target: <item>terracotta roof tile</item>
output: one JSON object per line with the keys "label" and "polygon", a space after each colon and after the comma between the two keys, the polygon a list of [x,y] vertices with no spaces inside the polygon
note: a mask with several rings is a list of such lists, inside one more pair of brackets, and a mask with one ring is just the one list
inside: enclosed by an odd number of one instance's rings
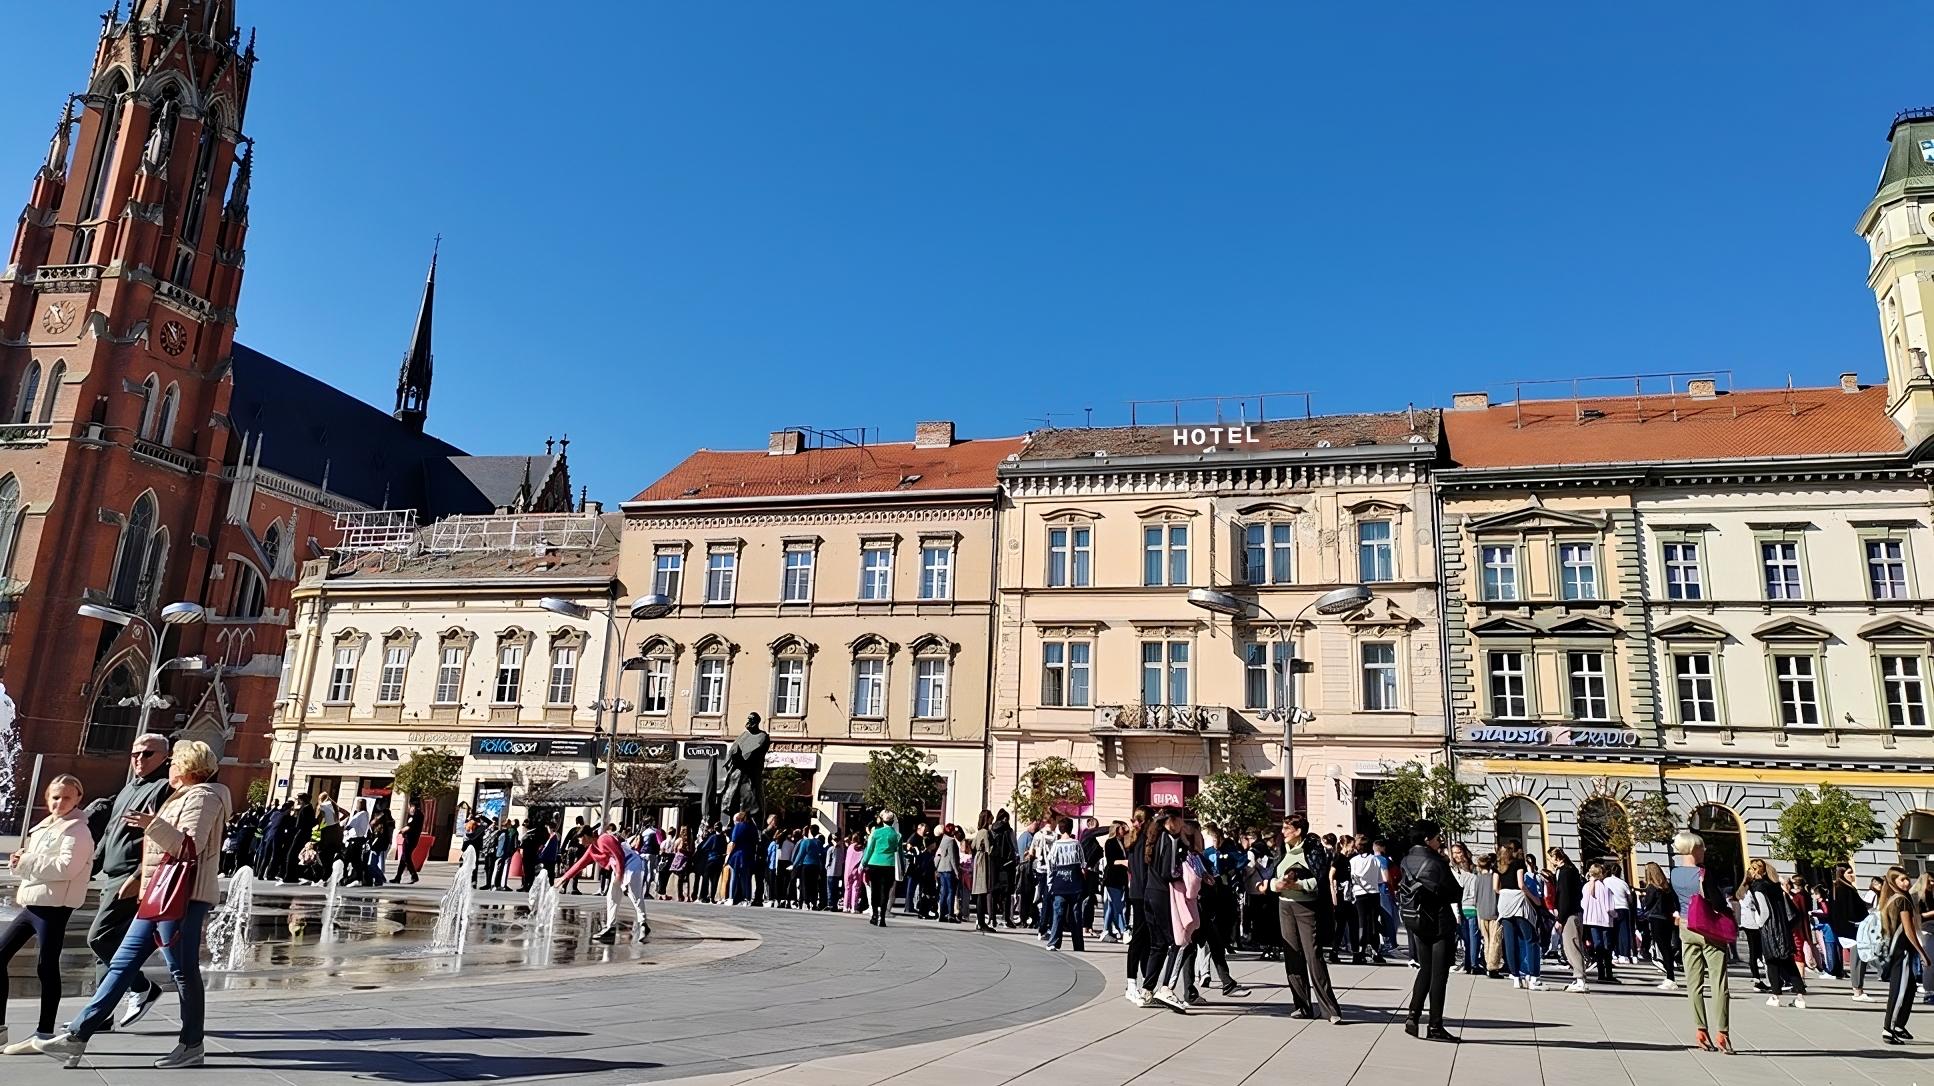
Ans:
{"label": "terracotta roof tile", "polygon": [[995,470],[1002,460],[1022,447],[1019,437],[958,441],[950,446],[921,448],[909,443],[887,443],[858,447],[840,446],[808,449],[789,455],[772,455],[764,451],[697,450],[632,500],[636,502],[802,497],[855,493],[912,493],[970,488],[992,488],[996,485]]}
{"label": "terracotta roof tile", "polygon": [[1444,421],[1449,457],[1456,466],[1473,468],[1893,453],[1903,452],[1903,435],[1886,413],[1887,389],[1876,385],[1851,393],[1834,388],[1752,390],[1720,394],[1710,399],[1693,399],[1684,394],[1524,401],[1476,410],[1446,410]]}
{"label": "terracotta roof tile", "polygon": [[[1263,452],[1303,450],[1354,445],[1407,445],[1414,434],[1431,443],[1438,437],[1440,411],[1419,408],[1413,412],[1334,415],[1250,424],[1256,443],[1241,446],[1239,450]],[[1027,461],[1088,457],[1103,451],[1111,457],[1147,456],[1178,452],[1175,430],[1206,428],[1207,423],[1188,423],[1181,426],[1094,427],[1035,431],[1029,438],[1020,459]]]}

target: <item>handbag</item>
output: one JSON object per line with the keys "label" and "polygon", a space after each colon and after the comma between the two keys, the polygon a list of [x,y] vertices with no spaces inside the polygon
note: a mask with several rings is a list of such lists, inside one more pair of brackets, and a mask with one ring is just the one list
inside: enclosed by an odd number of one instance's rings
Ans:
{"label": "handbag", "polygon": [[1703,893],[1704,869],[1700,867],[1699,872],[1703,892],[1693,895],[1686,905],[1686,927],[1715,945],[1728,946],[1735,942],[1738,932],[1737,922],[1732,915],[1715,910]]}
{"label": "handbag", "polygon": [[159,921],[180,921],[184,917],[197,875],[196,845],[192,837],[184,837],[180,855],[164,855],[147,885],[142,892],[136,915],[137,919]]}

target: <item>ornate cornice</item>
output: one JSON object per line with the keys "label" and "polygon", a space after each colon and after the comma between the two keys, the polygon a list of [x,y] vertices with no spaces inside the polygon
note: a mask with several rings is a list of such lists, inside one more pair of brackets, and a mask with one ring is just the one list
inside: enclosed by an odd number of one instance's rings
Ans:
{"label": "ornate cornice", "polygon": [[826,511],[654,516],[632,514],[625,517],[625,531],[713,530],[742,527],[892,524],[903,523],[992,520],[994,513],[992,505]]}
{"label": "ornate cornice", "polygon": [[1428,478],[1428,467],[1412,462],[1374,462],[1359,464],[1194,467],[1169,469],[1104,469],[1009,477],[1001,483],[1013,498],[1028,498],[1121,495],[1200,495],[1208,491],[1226,495],[1265,494],[1343,486],[1388,485],[1413,485]]}

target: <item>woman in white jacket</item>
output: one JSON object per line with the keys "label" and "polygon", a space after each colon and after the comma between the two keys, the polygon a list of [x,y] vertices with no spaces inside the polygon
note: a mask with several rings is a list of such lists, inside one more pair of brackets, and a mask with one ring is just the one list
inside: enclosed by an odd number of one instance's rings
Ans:
{"label": "woman in white jacket", "polygon": [[[53,779],[46,792],[47,817],[28,832],[21,848],[9,856],[9,865],[20,879],[17,900],[22,910],[0,933],[0,979],[5,976],[12,959],[30,938],[38,940],[36,971],[40,987],[38,1037],[52,1037],[61,993],[59,962],[69,918],[86,898],[95,845],[85,817],[79,812],[84,788],[76,777],[65,775]],[[31,1038],[8,1044],[5,1023],[7,984],[0,983],[0,1054],[32,1054]]]}

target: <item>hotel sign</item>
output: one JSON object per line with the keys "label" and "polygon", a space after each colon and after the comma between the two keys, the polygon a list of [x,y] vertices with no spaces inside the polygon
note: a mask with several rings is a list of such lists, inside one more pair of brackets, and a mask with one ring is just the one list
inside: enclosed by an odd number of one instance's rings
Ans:
{"label": "hotel sign", "polygon": [[1520,726],[1488,726],[1466,729],[1467,742],[1523,745],[1619,748],[1639,746],[1639,733],[1627,729]]}
{"label": "hotel sign", "polygon": [[1196,427],[1176,427],[1172,429],[1172,444],[1178,448],[1200,449],[1226,447],[1261,446],[1261,438],[1252,425],[1217,425]]}

